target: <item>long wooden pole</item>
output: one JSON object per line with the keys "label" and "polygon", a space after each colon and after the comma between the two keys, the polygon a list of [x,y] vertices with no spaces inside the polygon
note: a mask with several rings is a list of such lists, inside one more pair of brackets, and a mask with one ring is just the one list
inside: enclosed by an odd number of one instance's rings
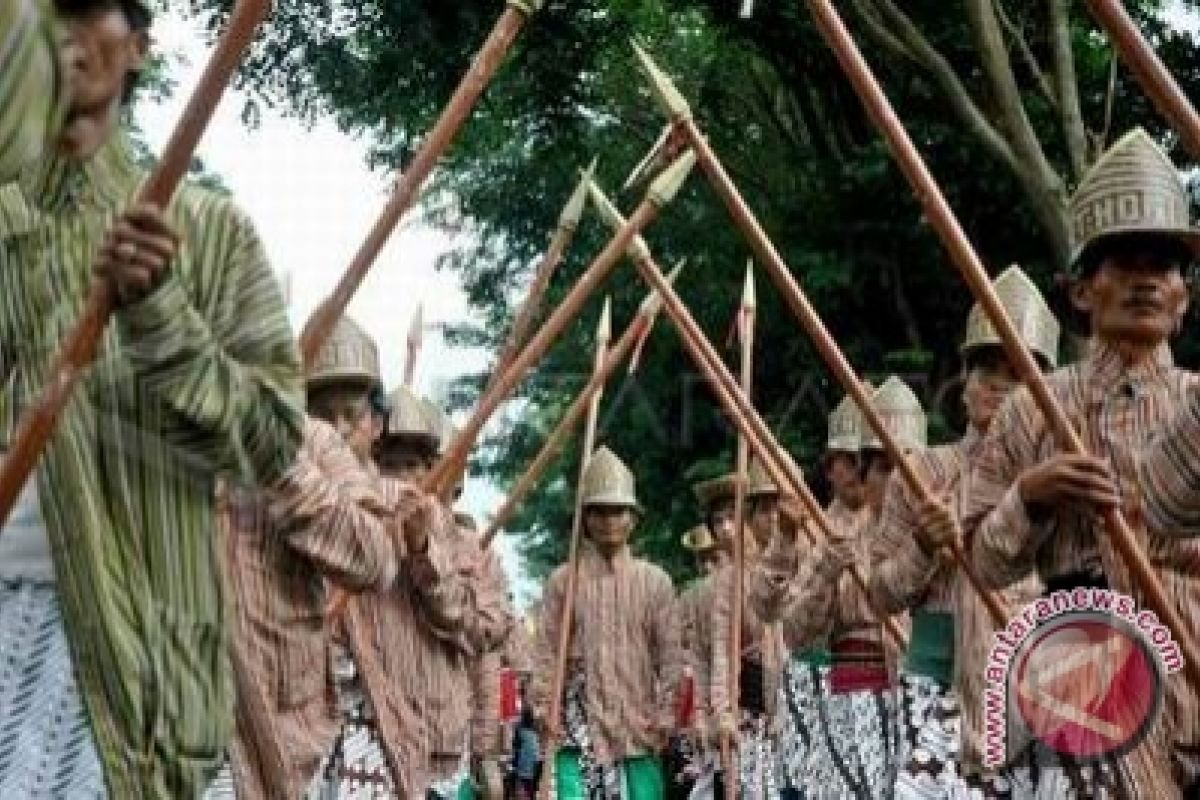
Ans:
{"label": "long wooden pole", "polygon": [[[521,305],[491,373],[480,396],[480,403],[494,390],[499,379],[512,364],[529,335],[529,331],[540,314],[545,295],[555,272],[562,262],[578,228],[586,201],[586,186],[594,171],[596,164],[595,159],[584,172],[560,214],[556,227],[546,251],[537,268],[525,300]],[[467,459],[465,454],[457,463],[448,466],[449,476],[445,481],[451,485],[457,485],[467,468]]]}
{"label": "long wooden pole", "polygon": [[[94,360],[105,331],[116,307],[115,289],[109,280],[95,280],[91,287],[79,319],[64,340],[60,350],[49,370],[49,378],[36,401],[21,418],[0,471],[0,529],[7,520],[16,500],[38,461],[81,376]],[[231,77],[271,6],[269,0],[241,0],[237,5],[163,151],[161,158],[138,195],[138,201],[164,208],[169,204],[192,159],[199,142]]]}
{"label": "long wooden pole", "polygon": [[[1008,358],[1015,366],[1066,453],[1085,454],[1086,449],[999,300],[981,261],[952,211],[839,16],[828,0],[807,0],[814,17],[875,124],[887,140],[896,161],[908,179],[928,218],[976,299],[984,309],[1003,342]],[[1120,508],[1104,509],[1102,516],[1109,537],[1131,573],[1146,602],[1173,633],[1185,658],[1184,668],[1193,684],[1200,687],[1200,654],[1189,626],[1172,603]]]}
{"label": "long wooden pole", "polygon": [[[661,305],[656,295],[651,294],[623,334],[610,349],[600,370],[593,373],[588,382],[581,390],[517,482],[481,537],[481,547],[486,549],[510,520],[519,506],[534,488],[589,409],[592,396],[604,386],[618,367],[628,359],[636,346],[650,329]],[[673,281],[678,269],[667,279]]]}
{"label": "long wooden pole", "polygon": [[[453,485],[446,480],[452,476],[456,465],[465,462],[483,428],[492,415],[576,316],[597,287],[606,279],[639,232],[649,225],[672,199],[682,186],[695,163],[693,158],[685,155],[652,184],[645,198],[627,223],[618,230],[554,311],[497,381],[492,391],[482,398],[468,421],[453,439],[450,446],[421,484],[425,492],[440,497]],[[327,614],[339,616],[350,596],[342,587],[337,587],[332,593]]]}
{"label": "long wooden pole", "polygon": [[402,218],[418,197],[421,189],[440,158],[470,115],[479,98],[497,72],[527,20],[542,4],[542,0],[508,0],[505,9],[433,127],[427,135],[408,167],[397,178],[392,194],[327,301],[321,304],[310,318],[301,337],[300,346],[305,366],[311,364]]}
{"label": "long wooden pole", "polygon": [[[745,553],[746,505],[749,459],[749,444],[745,435],[739,433],[737,445],[734,511],[736,526],[734,545],[734,570],[731,588],[732,598],[729,640],[729,678],[728,695],[735,725],[740,721],[740,687],[745,569],[746,565]],[[744,288],[738,313],[737,328],[739,332],[741,389],[746,398],[753,402],[753,362],[756,316],[756,301],[751,261],[747,266]],[[727,797],[738,797],[739,771],[734,764],[726,764]],[[735,741],[731,744],[735,759],[741,759],[740,742]]]}
{"label": "long wooden pole", "polygon": [[[568,562],[568,573],[560,619],[548,711],[545,771],[542,797],[549,797],[549,789],[556,781],[556,756],[561,727],[563,697],[577,594],[581,539],[583,528],[583,482],[594,448],[603,389],[599,386],[590,396],[576,484]],[[611,335],[610,304],[607,300],[599,328],[592,375],[599,375],[605,366]]]}
{"label": "long wooden pole", "polygon": [[[862,412],[864,419],[882,443],[906,484],[921,502],[928,503],[936,499],[904,450],[900,447],[875,408],[868,391],[798,284],[793,274],[763,229],[692,118],[690,107],[667,77],[639,47],[637,52],[661,102],[691,145],[710,183],[724,202],[731,217],[768,271],[796,318],[809,335],[825,363]],[[984,587],[958,540],[948,545],[954,559],[986,606],[994,623],[1000,626],[1007,624],[1007,614],[1000,599]]]}
{"label": "long wooden pole", "polygon": [[[762,463],[777,486],[796,497],[824,537],[828,540],[836,535],[827,515],[805,482],[801,471],[789,454],[778,443],[758,412],[745,396],[707,337],[692,317],[686,306],[667,282],[644,241],[639,236],[630,254],[642,277],[662,298],[665,310],[675,325],[690,356],[709,384],[728,417],[747,438],[755,455]],[[598,187],[592,184],[592,198],[614,225],[624,219]],[[881,613],[872,605],[876,615],[898,644],[905,646],[905,638],[889,615]],[[853,579],[869,602],[871,597],[866,580],[856,565],[849,567]],[[818,541],[807,528],[802,526],[811,543],[815,545]]]}
{"label": "long wooden pole", "polygon": [[1171,124],[1193,157],[1200,158],[1200,115],[1129,16],[1120,0],[1086,0],[1094,17],[1108,35],[1111,43],[1158,109]]}

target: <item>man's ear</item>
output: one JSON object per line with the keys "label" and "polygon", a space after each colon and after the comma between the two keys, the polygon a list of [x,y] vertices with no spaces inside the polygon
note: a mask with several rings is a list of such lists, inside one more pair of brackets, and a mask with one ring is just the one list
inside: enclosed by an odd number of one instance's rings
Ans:
{"label": "man's ear", "polygon": [[1068,297],[1073,308],[1081,314],[1090,317],[1094,307],[1094,301],[1091,283],[1088,279],[1072,278],[1069,282],[1067,288]]}
{"label": "man's ear", "polygon": [[372,413],[370,425],[370,441],[377,444],[381,439],[384,428],[384,419],[380,415]]}

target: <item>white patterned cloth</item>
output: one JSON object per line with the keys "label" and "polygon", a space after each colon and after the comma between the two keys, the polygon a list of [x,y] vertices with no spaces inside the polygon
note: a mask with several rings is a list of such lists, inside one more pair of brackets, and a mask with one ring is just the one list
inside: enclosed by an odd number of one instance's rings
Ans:
{"label": "white patterned cloth", "polygon": [[106,797],[104,777],[94,745],[88,719],[77,688],[55,588],[51,584],[0,580],[0,798],[27,800],[89,800]]}
{"label": "white patterned cloth", "polygon": [[737,756],[740,785],[740,798],[747,800],[778,800],[779,796],[776,770],[777,762],[774,743],[769,733],[765,716],[746,713],[740,730]]}
{"label": "white patterned cloth", "polygon": [[833,767],[831,781],[818,783],[810,778],[804,785],[796,787],[801,797],[811,800],[880,800],[891,797],[896,777],[900,732],[895,689],[874,692],[864,691],[828,695],[821,709],[822,731],[814,758],[829,760]]}
{"label": "white patterned cloth", "polygon": [[830,785],[834,780],[833,763],[818,741],[823,735],[822,709],[829,692],[828,666],[813,664],[801,658],[792,657],[789,661],[780,684],[780,697],[777,706],[781,711],[782,723],[776,746],[778,783],[781,788],[797,790],[801,787]]}

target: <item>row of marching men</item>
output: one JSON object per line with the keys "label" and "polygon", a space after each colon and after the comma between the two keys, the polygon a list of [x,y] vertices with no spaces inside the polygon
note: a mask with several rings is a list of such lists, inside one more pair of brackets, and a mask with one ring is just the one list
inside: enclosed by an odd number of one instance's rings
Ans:
{"label": "row of marching men", "polygon": [[[613,452],[598,450],[582,486],[586,535],[564,695],[563,736],[551,745],[554,785],[563,797],[654,798],[680,779],[687,794],[801,798],[1163,798],[1196,796],[1200,749],[1200,706],[1168,650],[1145,648],[1153,684],[1095,677],[1120,673],[1131,662],[1077,647],[1061,657],[1079,671],[1075,689],[1060,678],[1042,706],[1001,699],[1011,737],[1002,759],[985,758],[984,686],[998,625],[946,548],[958,541],[985,591],[995,594],[1010,617],[1077,590],[1110,590],[1142,603],[1142,592],[1102,527],[1101,511],[1122,507],[1183,619],[1194,620],[1200,599],[1200,395],[1195,374],[1174,366],[1170,340],[1182,331],[1189,298],[1187,279],[1200,237],[1190,223],[1184,190],[1167,157],[1140,129],[1119,140],[1086,176],[1071,200],[1075,253],[1066,282],[1074,330],[1084,343],[1079,360],[1059,366],[1061,325],[1033,282],[1016,266],[994,279],[995,292],[1093,456],[1064,455],[979,305],[970,311],[961,348],[966,429],[956,442],[930,446],[925,412],[911,387],[894,375],[873,391],[873,406],[932,496],[918,497],[848,398],[831,416],[822,468],[835,497],[826,511],[835,533],[809,547],[802,537],[808,515],[752,464],[746,480],[744,520],[734,520],[735,475],[696,486],[705,522],[683,537],[704,576],[674,601],[665,573],[630,554],[628,540],[640,514],[631,475]],[[568,570],[565,566],[548,581],[533,701],[544,714]],[[744,524],[744,586],[738,659],[730,648],[736,610],[730,542]],[[681,728],[690,735],[667,777],[655,756]],[[694,678],[696,713],[680,717],[678,687]]]}

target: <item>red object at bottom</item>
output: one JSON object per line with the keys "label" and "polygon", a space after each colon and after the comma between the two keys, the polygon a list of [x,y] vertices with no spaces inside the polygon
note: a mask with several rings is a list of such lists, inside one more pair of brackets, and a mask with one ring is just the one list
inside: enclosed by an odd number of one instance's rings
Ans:
{"label": "red object at bottom", "polygon": [[882,645],[878,642],[848,637],[835,642],[831,648],[832,662],[830,673],[830,689],[832,694],[845,694],[855,692],[872,692],[885,690],[891,685]]}
{"label": "red object at bottom", "polygon": [[518,678],[516,672],[509,668],[503,668],[500,673],[500,719],[506,722],[512,722],[518,719],[520,715]]}
{"label": "red object at bottom", "polygon": [[678,730],[685,730],[693,726],[695,715],[695,678],[690,672],[683,676],[680,686],[676,712],[676,722]]}

